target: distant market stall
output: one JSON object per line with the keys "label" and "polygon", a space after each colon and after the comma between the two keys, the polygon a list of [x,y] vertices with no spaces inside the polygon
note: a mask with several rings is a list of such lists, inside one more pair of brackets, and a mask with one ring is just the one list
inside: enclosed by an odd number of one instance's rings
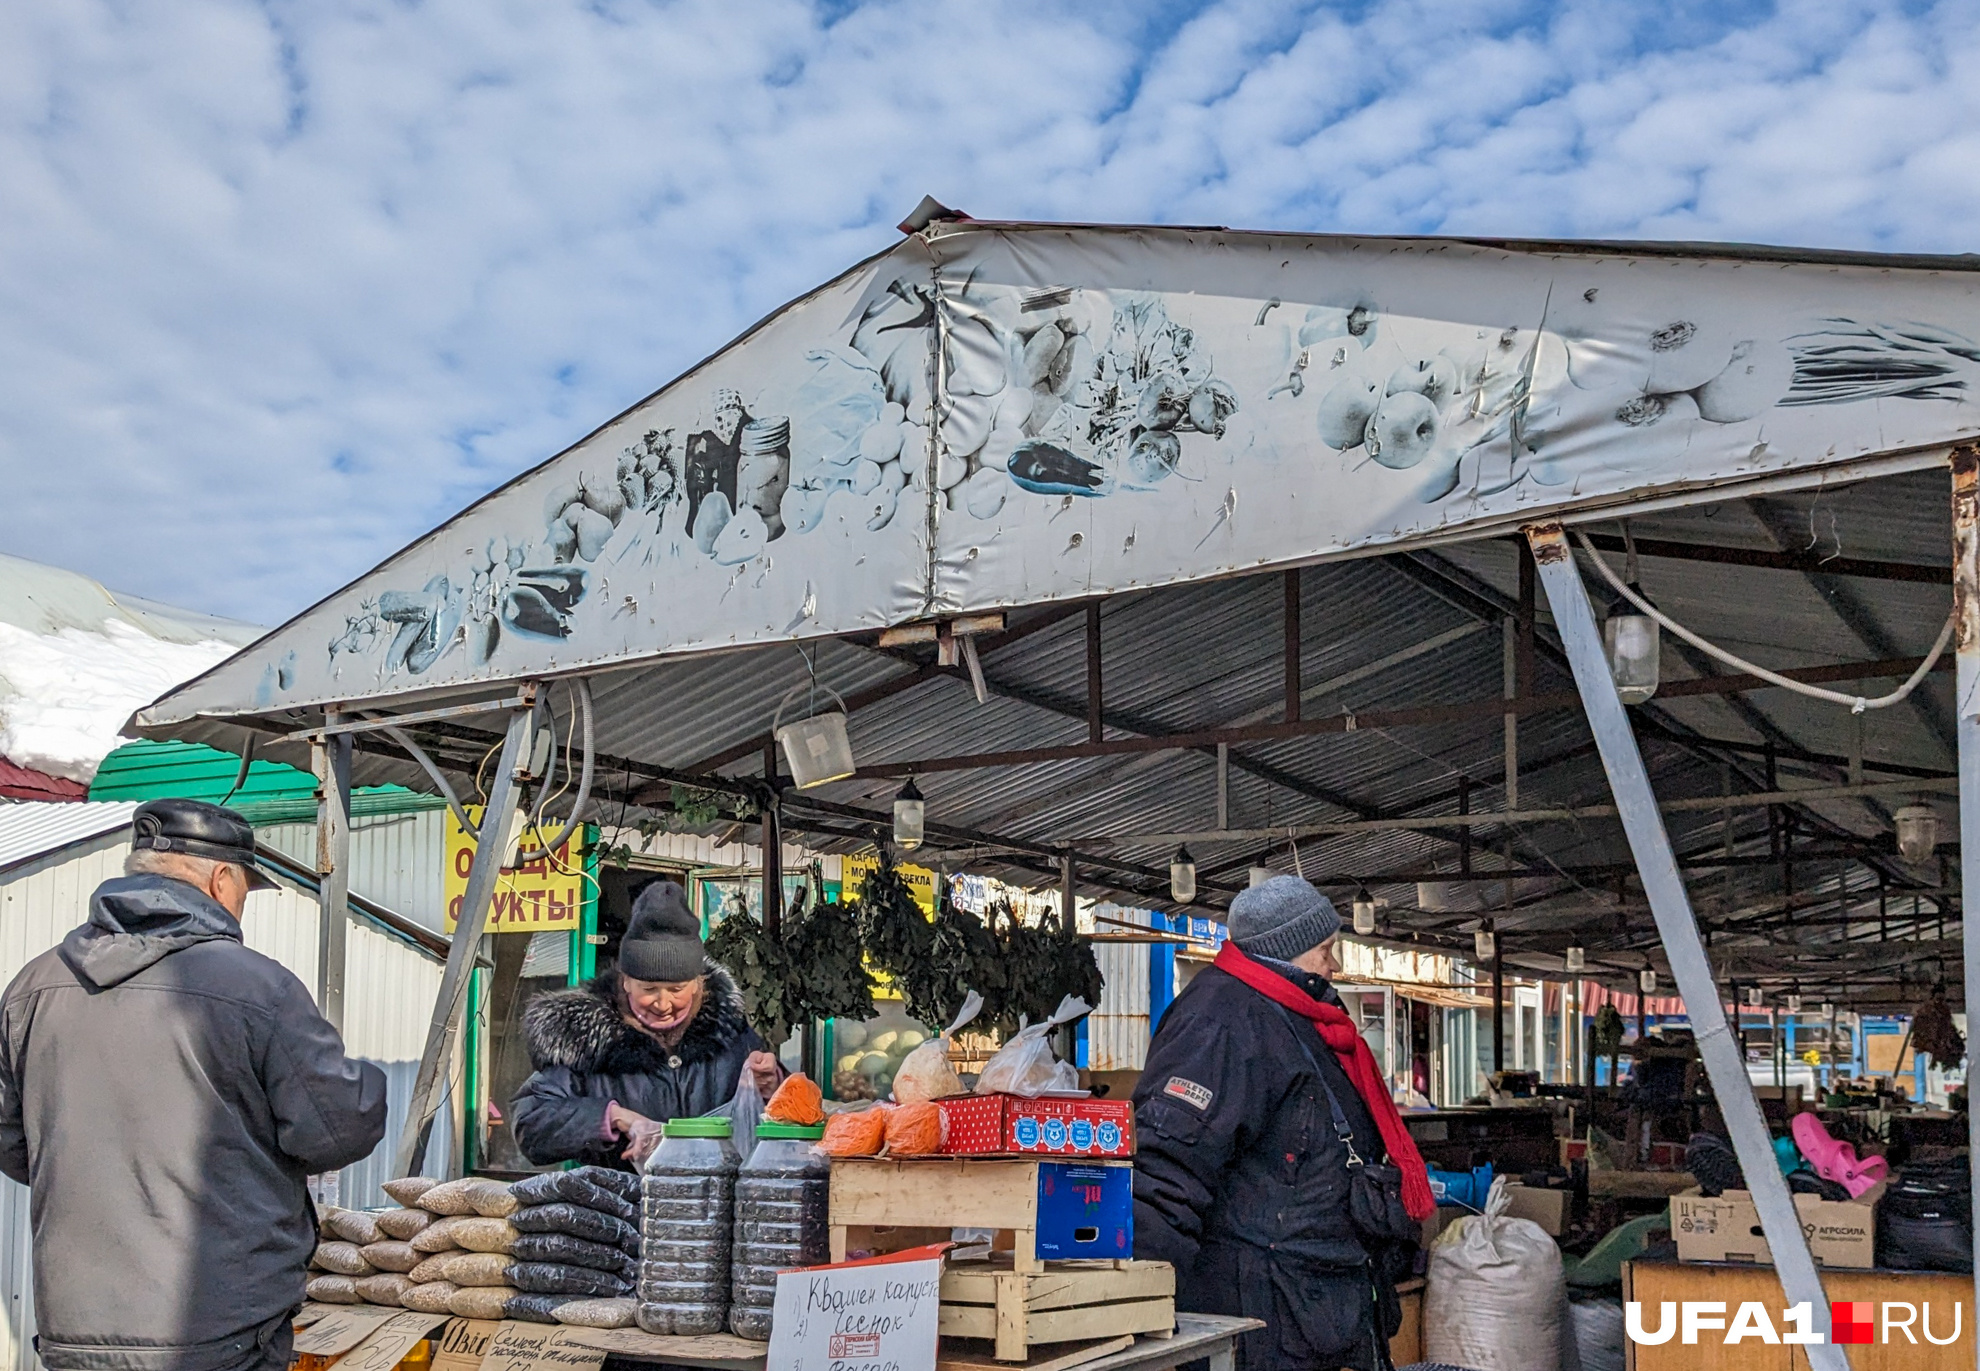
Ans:
{"label": "distant market stall", "polygon": [[[355,784],[399,783],[531,811],[551,849],[577,811],[639,817],[732,800],[764,827],[762,918],[774,930],[783,900],[779,832],[832,851],[919,837],[922,859],[1136,905],[1214,912],[1264,864],[1329,888],[1374,944],[1463,957],[1489,970],[1498,1065],[1507,969],[1680,995],[1789,1300],[1828,1310],[1725,1002],[1823,1002],[1870,1014],[1980,980],[1963,922],[1964,835],[1980,782],[1977,490],[1980,281],[1974,261],[1705,245],[1378,238],[977,222],[927,203],[894,246],[769,317],[701,365],[132,720],[136,732],[315,764],[328,796],[320,824],[325,900],[341,900],[342,796]],[[476,854],[420,1078],[431,1104],[496,878],[488,842]],[[402,1170],[422,1154],[417,1119],[400,1144]]]}

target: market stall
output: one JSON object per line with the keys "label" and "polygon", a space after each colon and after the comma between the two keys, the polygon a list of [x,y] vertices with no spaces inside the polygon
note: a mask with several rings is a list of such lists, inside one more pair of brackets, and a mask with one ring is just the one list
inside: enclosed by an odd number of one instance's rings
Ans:
{"label": "market stall", "polygon": [[[1980,325],[1972,262],[1730,247],[1356,238],[976,223],[929,204],[894,246],[772,317],[691,372],[230,660],[139,713],[139,732],[313,762],[324,781],[321,863],[334,909],[349,786],[396,780],[506,817],[526,860],[584,817],[697,823],[719,796],[726,823],[762,826],[762,946],[784,946],[783,833],[826,851],[917,850],[920,860],[1060,892],[1059,935],[1072,938],[1080,892],[1187,915],[1215,913],[1262,868],[1300,873],[1334,895],[1369,944],[1462,960],[1470,979],[1383,1025],[1397,1059],[1445,1050],[1467,1032],[1482,1075],[1516,1072],[1546,1013],[1524,1038],[1521,976],[1675,997],[1789,1302],[1827,1306],[1727,991],[1909,1016],[1935,981],[1962,1002],[1965,912],[1951,844],[1950,800],[1980,749],[1947,675],[1955,616],[1976,609],[1976,429],[1965,403]],[[513,844],[479,839],[399,1161],[416,1172],[497,875]],[[1957,634],[1961,701],[1980,662],[1980,627]],[[883,1055],[864,1078],[898,1089],[899,1064]],[[790,923],[832,933],[830,912],[811,904]],[[1666,1143],[1638,1132],[1624,1175]],[[947,1022],[926,1006],[895,1034]]]}

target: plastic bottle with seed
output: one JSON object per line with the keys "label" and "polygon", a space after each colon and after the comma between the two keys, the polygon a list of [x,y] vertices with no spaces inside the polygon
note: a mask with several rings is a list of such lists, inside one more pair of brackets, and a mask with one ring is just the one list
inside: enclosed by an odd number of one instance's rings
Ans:
{"label": "plastic bottle with seed", "polygon": [[736,1179],[731,1331],[742,1338],[768,1341],[779,1270],[819,1264],[829,1261],[829,1214],[830,1160],[818,1146],[824,1127],[765,1122],[757,1126],[757,1145]]}
{"label": "plastic bottle with seed", "polygon": [[663,1139],[647,1162],[642,1182],[641,1251],[637,1319],[642,1329],[656,1335],[703,1335],[721,1332],[728,1324],[735,1184],[740,1161],[732,1141],[733,1126],[727,1118],[672,1119],[665,1124]]}

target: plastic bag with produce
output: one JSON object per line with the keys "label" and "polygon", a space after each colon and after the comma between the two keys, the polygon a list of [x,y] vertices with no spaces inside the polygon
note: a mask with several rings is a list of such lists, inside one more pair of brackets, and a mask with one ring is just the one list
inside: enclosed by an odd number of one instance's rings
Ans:
{"label": "plastic bag with produce", "polygon": [[973,990],[968,993],[955,1019],[937,1038],[918,1045],[904,1059],[894,1076],[893,1091],[895,1100],[900,1104],[918,1103],[965,1093],[962,1082],[950,1062],[948,1056],[954,1034],[974,1019],[983,1008],[983,997]]}
{"label": "plastic bag with produce", "polygon": [[1032,1098],[1050,1092],[1078,1090],[1077,1068],[1054,1057],[1049,1040],[1052,1031],[1091,1012],[1091,1005],[1070,995],[1062,1000],[1050,1019],[1023,1028],[989,1059],[979,1077],[976,1089],[978,1094],[1003,1093]]}

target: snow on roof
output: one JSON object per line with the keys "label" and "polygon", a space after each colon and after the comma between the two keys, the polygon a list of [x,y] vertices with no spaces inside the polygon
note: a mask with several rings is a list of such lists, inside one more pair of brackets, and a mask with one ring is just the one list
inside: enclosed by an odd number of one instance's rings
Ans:
{"label": "snow on roof", "polygon": [[0,755],[18,766],[87,785],[104,756],[120,744],[119,731],[133,709],[212,666],[262,634],[258,627],[112,592],[84,575],[0,554]]}
{"label": "snow on roof", "polygon": [[0,805],[0,872],[71,845],[127,827],[136,806],[135,802],[31,802]]}

